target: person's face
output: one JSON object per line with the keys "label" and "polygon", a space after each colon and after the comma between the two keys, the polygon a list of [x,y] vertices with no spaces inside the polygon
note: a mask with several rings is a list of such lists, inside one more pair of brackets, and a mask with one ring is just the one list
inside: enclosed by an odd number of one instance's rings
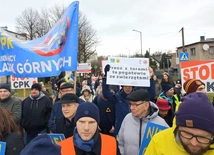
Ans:
{"label": "person's face", "polygon": [[69,119],[70,121],[75,115],[76,111],[79,104],[77,103],[65,103],[67,104],[62,104],[62,112],[65,118]]}
{"label": "person's face", "polygon": [[166,117],[167,113],[168,115],[168,110],[159,110],[159,114],[162,118]]}
{"label": "person's face", "polygon": [[83,91],[83,95],[85,96],[89,96],[89,94],[90,94],[88,90],[84,90],[86,91]]}
{"label": "person's face", "polygon": [[168,76],[164,74],[163,77],[164,80],[167,81],[168,81]]}
{"label": "person's face", "polygon": [[31,95],[32,97],[36,97],[39,96],[40,92],[40,91],[36,89],[32,89],[31,91]]}
{"label": "person's face", "polygon": [[6,99],[9,97],[10,93],[7,89],[0,89],[0,98],[1,100]]}
{"label": "person's face", "polygon": [[82,139],[82,140],[87,141],[89,141],[94,135],[97,130],[98,126],[98,125],[95,119],[94,119],[90,117],[83,117],[79,119],[76,124],[77,131]]}
{"label": "person's face", "polygon": [[132,86],[123,86],[123,89],[126,94],[130,94],[132,92],[133,88]]}
{"label": "person's face", "polygon": [[[179,127],[178,130],[179,136],[181,143],[186,151],[187,152],[192,155],[203,155],[209,148],[211,143],[210,139],[214,138],[212,137],[214,136],[210,133],[206,131],[200,129],[194,128],[183,127]],[[192,137],[192,135],[197,136],[197,139],[196,137]],[[205,143],[207,144],[202,144],[201,142]]]}
{"label": "person's face", "polygon": [[205,89],[205,87],[206,86],[202,85],[198,87],[196,91],[196,92],[200,92],[207,93]]}
{"label": "person's face", "polygon": [[174,88],[170,88],[172,89],[169,89],[166,93],[167,96],[171,96],[174,95]]}
{"label": "person's face", "polygon": [[64,95],[70,93],[74,94],[74,89],[72,88],[65,88],[60,90],[61,94],[62,97]]}
{"label": "person's face", "polygon": [[139,116],[143,117],[146,117],[148,111],[149,105],[150,104],[149,101],[130,101],[130,108],[132,115],[136,117],[141,117]]}

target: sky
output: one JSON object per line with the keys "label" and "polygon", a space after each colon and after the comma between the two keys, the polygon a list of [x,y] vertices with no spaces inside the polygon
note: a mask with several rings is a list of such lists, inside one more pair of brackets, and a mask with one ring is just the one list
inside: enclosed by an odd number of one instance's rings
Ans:
{"label": "sky", "polygon": [[[132,55],[136,53],[140,54],[141,45],[140,42],[140,33],[132,30],[137,30],[142,32],[142,54],[145,54],[146,50],[150,50],[150,53],[154,53],[158,51],[166,52],[170,51],[175,52],[177,47],[182,46],[181,28],[184,27],[185,45],[199,41],[201,36],[205,36],[205,38],[214,38],[214,21],[212,17],[214,14],[214,0],[79,0],[80,10],[87,18],[90,22],[93,29],[97,30],[97,37],[100,42],[97,47],[97,51],[98,55],[113,56],[121,54],[127,55]],[[73,0],[38,0],[34,1],[24,0],[14,1],[16,0],[8,0],[6,1],[0,0],[0,26],[8,26],[8,30],[15,30],[15,20],[26,8],[30,7],[38,10],[45,7],[49,8],[56,4],[63,4],[67,7]]]}

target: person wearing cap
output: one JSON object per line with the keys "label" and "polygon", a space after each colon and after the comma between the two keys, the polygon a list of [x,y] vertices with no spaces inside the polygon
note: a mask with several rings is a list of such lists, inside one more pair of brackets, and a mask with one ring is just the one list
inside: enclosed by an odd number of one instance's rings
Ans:
{"label": "person wearing cap", "polygon": [[159,111],[158,115],[164,119],[169,126],[172,126],[172,123],[173,117],[170,112],[171,106],[170,108],[169,102],[165,99],[157,99],[156,104],[159,109]]}
{"label": "person wearing cap", "polygon": [[22,107],[21,102],[20,100],[16,98],[11,96],[11,90],[9,85],[5,83],[6,84],[0,84],[0,106],[12,112],[13,118],[17,125],[18,124],[19,126],[21,119],[21,113]]}
{"label": "person wearing cap", "polygon": [[111,102],[115,105],[115,123],[114,128],[115,126],[114,132],[114,136],[117,136],[121,126],[122,122],[125,117],[130,111],[129,101],[126,99],[129,94],[133,91],[134,87],[132,86],[122,86],[122,89],[120,90],[115,94],[110,91],[109,87],[110,86],[106,84],[106,79],[107,73],[110,69],[110,65],[106,65],[104,71],[105,69],[105,74],[103,80],[102,87],[102,91],[104,98],[105,98]]}
{"label": "person wearing cap", "polygon": [[81,93],[82,95],[78,98],[80,98],[86,102],[92,102],[94,98],[94,94],[93,96],[91,89],[88,85],[84,85],[82,88]]}
{"label": "person wearing cap", "polygon": [[[54,133],[56,132],[56,119],[61,118],[63,117],[62,108],[62,103],[61,105],[60,100],[59,100],[53,104],[50,118],[48,122],[48,126],[50,130]],[[60,88],[60,92],[62,97],[66,94],[70,93],[74,94],[74,88],[72,84],[68,83],[63,83],[65,84],[62,84]],[[83,100],[79,98],[79,102],[77,103],[80,103],[85,102]]]}
{"label": "person wearing cap", "polygon": [[61,154],[64,155],[81,155],[85,154],[90,155],[120,155],[119,149],[118,149],[116,140],[113,136],[106,135],[99,133],[98,128],[99,120],[100,122],[99,110],[95,104],[88,102],[86,102],[79,105],[76,112],[75,119],[76,127],[74,131],[74,135],[73,136],[62,141],[57,144],[61,146]]}
{"label": "person wearing cap", "polygon": [[43,134],[39,135],[35,138],[21,151],[19,155],[61,155],[61,147],[59,145],[55,144],[53,144],[50,138],[47,134]]}
{"label": "person wearing cap", "polygon": [[64,95],[63,95],[59,103],[62,104],[62,109],[63,117],[56,119],[56,133],[63,133],[66,139],[67,138],[73,136],[73,132],[75,127],[74,121],[74,117],[76,113],[77,108],[79,104],[79,99],[75,94],[69,93]]}
{"label": "person wearing cap", "polygon": [[198,79],[188,79],[190,80],[185,81],[183,85],[184,91],[185,89],[186,94],[189,94],[195,92],[199,92],[208,93],[206,92],[205,83]]}
{"label": "person wearing cap", "polygon": [[[161,93],[158,98],[158,99],[163,98],[161,99],[166,99],[168,101],[171,108],[169,112],[171,117],[174,117],[174,112],[175,112],[177,108],[180,103],[180,102],[176,94],[174,94],[174,89],[172,85],[170,84],[164,84],[163,87],[163,92],[161,92]],[[172,124],[171,122],[170,124]]]}
{"label": "person wearing cap", "polygon": [[25,143],[26,145],[34,138],[39,134],[42,133],[46,133],[46,129],[48,129],[48,121],[50,117],[52,106],[52,104],[50,100],[46,95],[41,92],[41,85],[38,83],[36,83],[31,86],[31,88],[30,95],[22,101],[22,113],[21,126],[24,128],[25,132]]}
{"label": "person wearing cap", "polygon": [[134,91],[127,96],[127,98],[130,102],[130,105],[131,113],[127,114],[123,121],[119,132],[118,137],[119,148],[122,155],[138,155],[144,133],[147,123],[148,122],[153,122],[153,123],[168,127],[168,124],[166,123],[164,119],[159,116],[158,115],[159,110],[157,106],[154,103],[150,101],[150,94],[146,91],[141,89],[139,90]]}
{"label": "person wearing cap", "polygon": [[188,154],[193,155],[214,155],[214,145],[213,147],[214,139],[214,108],[209,100],[208,96],[204,93],[198,92],[194,92],[196,93],[191,93],[182,98],[182,101],[177,112],[175,113],[176,117],[176,128],[170,128],[155,134],[151,140],[149,145],[144,155],[188,155]]}

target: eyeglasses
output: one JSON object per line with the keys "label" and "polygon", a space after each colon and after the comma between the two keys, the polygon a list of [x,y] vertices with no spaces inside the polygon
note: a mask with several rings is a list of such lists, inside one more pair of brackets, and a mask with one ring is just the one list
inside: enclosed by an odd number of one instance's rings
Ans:
{"label": "eyeglasses", "polygon": [[198,142],[202,144],[209,144],[213,141],[213,137],[211,138],[207,138],[202,136],[198,136],[185,131],[180,130],[178,131],[180,136],[182,137],[190,140],[194,137],[195,137]]}
{"label": "eyeglasses", "polygon": [[129,105],[136,108],[137,107],[143,104],[144,103],[149,102],[147,101],[143,101],[139,104],[133,104],[129,103]]}

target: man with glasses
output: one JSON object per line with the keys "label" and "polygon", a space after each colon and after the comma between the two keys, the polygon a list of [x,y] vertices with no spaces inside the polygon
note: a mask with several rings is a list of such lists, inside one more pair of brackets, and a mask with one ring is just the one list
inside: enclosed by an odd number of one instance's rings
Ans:
{"label": "man with glasses", "polygon": [[148,92],[142,89],[140,89],[130,93],[127,97],[127,98],[130,102],[130,107],[131,113],[127,114],[123,121],[119,132],[118,137],[119,148],[122,155],[138,155],[139,149],[140,148],[145,129],[146,126],[149,121],[154,123],[157,124],[168,127],[167,123],[162,118],[158,116],[158,112],[159,112],[158,108],[154,103],[150,101],[150,96]]}
{"label": "man with glasses", "polygon": [[188,155],[186,154],[195,155],[214,155],[214,147],[213,145],[214,141],[213,136],[214,138],[214,109],[206,94],[201,92],[194,92],[196,93],[191,93],[184,97],[183,98],[178,110],[175,114],[176,116],[176,128],[170,128],[156,134],[152,139],[144,155]]}

